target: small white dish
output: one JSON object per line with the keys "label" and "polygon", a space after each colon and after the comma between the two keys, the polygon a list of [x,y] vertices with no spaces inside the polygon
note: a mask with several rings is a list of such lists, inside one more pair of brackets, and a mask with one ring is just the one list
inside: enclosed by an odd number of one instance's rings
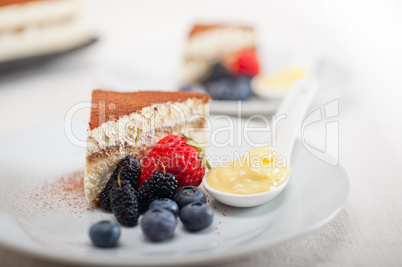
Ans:
{"label": "small white dish", "polygon": [[268,202],[275,198],[277,195],[283,191],[287,185],[290,177],[279,187],[278,187],[273,190],[265,192],[253,194],[246,195],[242,195],[223,192],[215,189],[208,185],[208,184],[204,176],[202,184],[206,191],[214,197],[218,201],[224,204],[228,205],[232,207],[237,207],[241,208],[252,207],[258,206]]}
{"label": "small white dish", "polygon": [[[318,82],[312,78],[303,78],[296,82],[291,90],[283,100],[274,117],[286,116],[284,120],[279,125],[277,130],[278,138],[278,146],[275,148],[277,155],[286,160],[285,165],[291,167],[291,154],[295,140],[305,115],[318,89]],[[202,183],[205,189],[217,200],[224,204],[235,207],[254,207],[268,202],[275,198],[287,185],[290,177],[287,177],[285,182],[280,185],[273,190],[252,194],[242,195],[244,194],[228,193],[215,189],[208,184],[208,175],[204,176]]]}
{"label": "small white dish", "polygon": [[276,99],[285,97],[291,89],[294,84],[299,80],[304,78],[310,76],[310,73],[303,69],[299,68],[288,68],[272,76],[267,75],[263,73],[256,76],[252,78],[251,82],[251,86],[254,93],[258,96],[263,99]]}
{"label": "small white dish", "polygon": [[252,79],[252,89],[255,94],[262,99],[270,100],[271,99],[279,99],[285,97],[286,95],[292,88],[294,83],[303,78],[311,76],[311,77],[318,78],[322,60],[317,54],[301,55],[295,55],[290,52],[286,53],[283,52],[276,55],[273,51],[263,58],[263,63],[267,63],[259,74]]}

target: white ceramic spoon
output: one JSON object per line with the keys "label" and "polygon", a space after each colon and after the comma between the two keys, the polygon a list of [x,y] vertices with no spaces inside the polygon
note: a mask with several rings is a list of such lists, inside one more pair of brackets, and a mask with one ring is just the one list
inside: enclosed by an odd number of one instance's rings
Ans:
{"label": "white ceramic spoon", "polygon": [[[291,167],[290,162],[291,154],[296,137],[301,128],[301,124],[318,88],[318,82],[312,78],[304,78],[297,81],[291,90],[286,96],[275,114],[276,119],[283,114],[287,117],[279,122],[276,130],[277,138],[276,157],[280,156],[286,159],[286,164]],[[279,194],[287,185],[290,177],[287,178],[285,182],[273,190],[259,193],[245,195],[223,192],[210,187],[205,176],[203,179],[202,183],[207,192],[220,202],[227,205],[237,207],[251,207],[263,204],[271,200]]]}

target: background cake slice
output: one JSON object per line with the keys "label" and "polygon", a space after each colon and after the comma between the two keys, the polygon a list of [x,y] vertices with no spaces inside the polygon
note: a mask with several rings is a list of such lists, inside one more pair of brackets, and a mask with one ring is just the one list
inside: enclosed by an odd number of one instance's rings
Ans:
{"label": "background cake slice", "polygon": [[133,153],[138,128],[140,132],[136,156],[141,160],[158,141],[167,135],[184,133],[189,135],[196,141],[205,145],[208,140],[208,135],[204,128],[206,124],[206,117],[209,112],[208,104],[210,97],[205,94],[185,92],[165,92],[151,91],[129,92],[118,92],[98,90],[94,90],[92,94],[92,102],[90,120],[88,130],[85,174],[84,175],[84,184],[85,194],[88,202],[96,202],[98,197],[118,162],[122,158]]}
{"label": "background cake slice", "polygon": [[82,1],[74,0],[0,0],[0,62],[50,53],[60,52],[83,44],[89,41],[92,37],[90,26],[86,14],[83,9]]}
{"label": "background cake slice", "polygon": [[226,25],[222,24],[218,25],[196,24],[190,32],[184,48],[183,60],[181,74],[181,84],[184,85],[195,83],[199,83],[205,76],[208,71],[211,64],[218,61],[222,61],[225,57],[244,49],[255,50],[257,45],[256,35],[255,31],[252,27],[244,25]]}

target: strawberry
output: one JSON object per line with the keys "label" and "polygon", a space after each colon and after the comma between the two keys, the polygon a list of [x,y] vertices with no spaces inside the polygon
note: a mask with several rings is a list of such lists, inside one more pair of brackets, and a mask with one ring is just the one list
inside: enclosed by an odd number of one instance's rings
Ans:
{"label": "strawberry", "polygon": [[236,76],[245,76],[252,77],[258,74],[260,68],[258,59],[256,53],[255,49],[245,49],[230,55],[226,59],[226,64],[232,74]]}
{"label": "strawberry", "polygon": [[178,183],[178,187],[184,186],[186,185],[199,186],[205,173],[205,165],[209,166],[207,162],[204,164],[203,159],[205,154],[192,139],[183,135],[183,137],[174,135],[169,135],[159,141],[153,148],[143,162],[141,170],[141,175],[137,184],[137,189],[156,172],[163,169],[162,164],[165,166],[166,172],[174,175]]}

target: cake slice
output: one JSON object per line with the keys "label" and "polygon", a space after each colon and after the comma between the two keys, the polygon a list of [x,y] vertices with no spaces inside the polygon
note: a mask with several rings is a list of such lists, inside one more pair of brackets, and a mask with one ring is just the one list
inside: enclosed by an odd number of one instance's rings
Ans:
{"label": "cake slice", "polygon": [[87,140],[86,163],[84,178],[84,188],[87,201],[97,203],[99,195],[115,168],[119,160],[128,155],[133,154],[138,129],[140,133],[135,156],[141,161],[158,141],[167,135],[184,133],[191,136],[197,142],[205,145],[208,141],[208,135],[205,129],[206,117],[209,112],[208,104],[210,97],[205,94],[185,92],[163,92],[155,91],[121,92],[93,90],[91,109]]}
{"label": "cake slice", "polygon": [[254,28],[244,25],[231,25],[219,24],[221,25],[195,24],[189,34],[184,50],[181,74],[181,84],[186,85],[194,83],[199,83],[205,76],[209,70],[209,68],[214,62],[224,61],[227,56],[246,49],[251,50],[255,50],[257,45],[256,34]]}
{"label": "cake slice", "polygon": [[74,0],[0,0],[0,62],[14,60],[21,58],[59,52],[67,50],[83,44],[89,41],[92,37],[92,31],[85,12],[84,11],[82,1]]}

